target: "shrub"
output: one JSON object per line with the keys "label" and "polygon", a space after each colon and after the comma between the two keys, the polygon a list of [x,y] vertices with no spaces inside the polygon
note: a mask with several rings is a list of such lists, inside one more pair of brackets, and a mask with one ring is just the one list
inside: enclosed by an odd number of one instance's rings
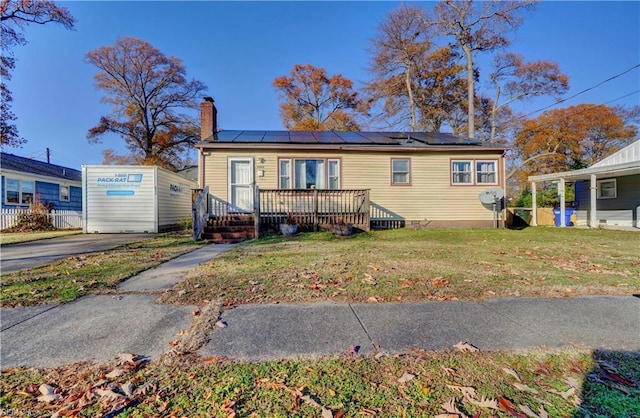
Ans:
{"label": "shrub", "polygon": [[49,204],[43,203],[38,195],[36,195],[34,201],[29,206],[29,208],[18,215],[17,223],[12,227],[4,230],[4,232],[24,232],[47,231],[56,229],[52,223],[49,214],[51,208]]}

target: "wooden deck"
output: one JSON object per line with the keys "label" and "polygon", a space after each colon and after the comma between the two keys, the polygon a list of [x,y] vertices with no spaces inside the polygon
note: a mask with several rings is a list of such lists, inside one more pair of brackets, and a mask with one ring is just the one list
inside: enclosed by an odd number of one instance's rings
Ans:
{"label": "wooden deck", "polygon": [[[256,237],[271,233],[278,233],[280,224],[292,218],[298,226],[299,230],[306,231],[331,230],[332,226],[343,223],[350,224],[358,230],[367,231],[374,229],[400,228],[405,226],[405,220],[400,216],[370,201],[370,189],[344,189],[338,190],[316,189],[301,190],[285,189],[260,189],[256,187],[254,191],[254,209],[250,211],[235,207],[228,202],[203,190],[194,199],[197,203],[194,207],[194,237],[199,238],[207,221],[203,219],[204,203],[206,201],[206,213],[212,222],[208,222],[209,228],[234,221],[237,216],[250,216],[260,221],[254,222],[255,230],[253,236]],[[209,197],[203,200],[202,195]],[[212,230],[207,233],[216,233]]]}
{"label": "wooden deck", "polygon": [[315,231],[329,228],[333,225],[344,222],[364,231],[370,231],[370,202],[368,189],[346,190],[328,190],[320,189],[302,190],[280,189],[260,189],[256,194],[257,201],[255,205],[258,213],[261,231],[277,231],[280,223],[284,222],[287,218],[293,218],[301,230]]}

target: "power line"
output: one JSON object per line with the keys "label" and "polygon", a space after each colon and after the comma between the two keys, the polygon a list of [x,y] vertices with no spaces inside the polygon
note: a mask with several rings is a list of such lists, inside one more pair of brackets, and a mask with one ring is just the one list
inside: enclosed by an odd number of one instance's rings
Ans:
{"label": "power line", "polygon": [[[587,92],[596,88],[625,74],[639,67],[640,67],[640,64],[636,64],[630,68],[605,80],[602,81],[595,85],[585,89],[573,95],[566,98],[561,99],[556,102],[544,107],[529,113],[522,118],[526,118],[531,115],[540,112],[549,108],[565,102]],[[630,95],[636,92],[628,94]]]}
{"label": "power line", "polygon": [[603,105],[607,105],[608,104],[622,99],[640,92],[640,89],[632,92],[619,97],[603,103]]}

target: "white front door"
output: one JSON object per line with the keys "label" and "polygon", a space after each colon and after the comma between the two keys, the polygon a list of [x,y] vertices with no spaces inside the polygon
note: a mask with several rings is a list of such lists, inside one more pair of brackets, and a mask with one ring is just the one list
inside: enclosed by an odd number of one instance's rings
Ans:
{"label": "white front door", "polygon": [[229,193],[231,205],[236,209],[250,212],[253,211],[253,183],[254,179],[253,166],[253,160],[245,158],[229,158]]}

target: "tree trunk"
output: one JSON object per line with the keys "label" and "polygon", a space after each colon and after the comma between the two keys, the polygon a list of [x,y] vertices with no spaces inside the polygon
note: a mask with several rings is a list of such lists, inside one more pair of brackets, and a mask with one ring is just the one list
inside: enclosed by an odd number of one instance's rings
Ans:
{"label": "tree trunk", "polygon": [[493,142],[495,137],[496,127],[496,116],[498,108],[498,102],[500,95],[500,86],[497,82],[495,83],[496,87],[496,94],[491,113],[490,117],[491,121],[491,129],[490,133],[489,142]]}
{"label": "tree trunk", "polygon": [[474,102],[475,102],[474,88],[473,65],[472,53],[469,46],[463,44],[462,47],[467,60],[466,65],[467,72],[468,94],[468,138],[475,138]]}
{"label": "tree trunk", "polygon": [[417,128],[416,120],[415,101],[412,89],[410,71],[410,67],[406,64],[405,71],[405,81],[409,100],[410,104],[411,128],[412,131],[415,132]]}

